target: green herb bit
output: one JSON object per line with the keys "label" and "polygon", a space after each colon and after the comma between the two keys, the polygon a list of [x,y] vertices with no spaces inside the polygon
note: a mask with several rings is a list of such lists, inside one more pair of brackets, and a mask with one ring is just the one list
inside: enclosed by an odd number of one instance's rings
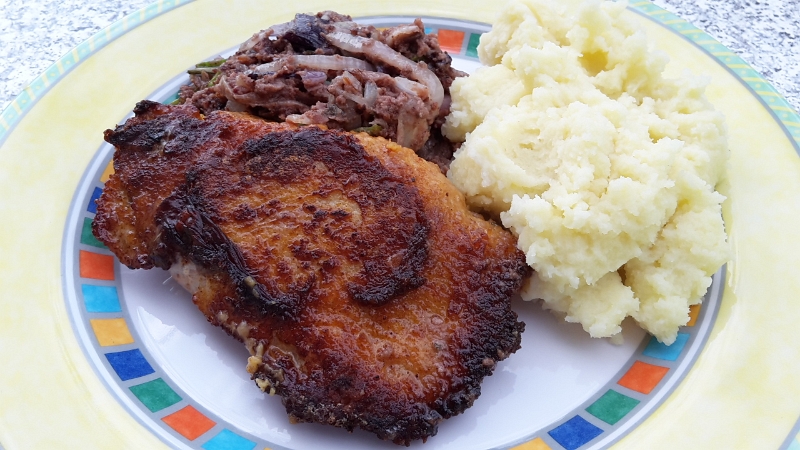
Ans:
{"label": "green herb bit", "polygon": [[217,72],[211,79],[207,84],[207,87],[211,87],[215,85],[217,81],[220,77],[222,73],[223,72]]}
{"label": "green herb bit", "polygon": [[179,96],[178,98],[177,98],[168,104],[170,105],[180,105],[184,103],[184,99]]}
{"label": "green herb bit", "polygon": [[374,124],[368,127],[360,127],[353,130],[355,132],[363,132],[367,133],[372,136],[379,136],[379,135],[382,130],[382,126],[377,124]]}
{"label": "green herb bit", "polygon": [[195,67],[200,68],[215,68],[220,66],[225,63],[226,59],[221,58],[216,60],[201,62],[195,65]]}
{"label": "green herb bit", "polygon": [[209,74],[218,72],[219,68],[194,68],[196,69],[191,69],[187,70],[187,73],[191,75],[198,75],[203,73],[207,73]]}

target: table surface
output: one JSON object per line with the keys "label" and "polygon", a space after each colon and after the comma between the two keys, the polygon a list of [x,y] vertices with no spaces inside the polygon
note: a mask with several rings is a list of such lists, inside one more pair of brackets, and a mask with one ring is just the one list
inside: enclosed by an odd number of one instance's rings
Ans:
{"label": "table surface", "polygon": [[[139,0],[91,2],[84,0],[0,0],[0,112],[30,83],[63,55],[98,31],[119,19],[149,4],[153,0]],[[796,110],[800,110],[800,4],[795,0],[653,0],[655,4],[672,12],[702,29],[740,56],[771,82]]]}

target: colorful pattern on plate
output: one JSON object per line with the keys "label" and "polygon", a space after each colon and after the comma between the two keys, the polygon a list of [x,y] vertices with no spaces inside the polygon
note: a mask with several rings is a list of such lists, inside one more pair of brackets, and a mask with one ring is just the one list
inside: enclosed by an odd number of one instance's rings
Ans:
{"label": "colorful pattern on plate", "polygon": [[[94,351],[104,359],[103,364],[113,382],[118,383],[128,396],[137,401],[139,406],[149,411],[152,419],[158,419],[175,434],[184,440],[206,449],[254,449],[257,442],[229,428],[212,414],[194,403],[154,364],[129,324],[130,318],[125,307],[119,283],[119,264],[104,245],[91,234],[91,223],[96,210],[95,202],[102,191],[101,186],[95,186],[91,190],[82,215],[77,240],[77,269],[76,285],[80,289],[72,297],[81,304],[82,313],[80,319],[90,332],[91,342],[83,344],[92,346]],[[97,180],[101,183],[107,180],[110,170],[106,169]]]}
{"label": "colorful pattern on plate", "polygon": [[686,326],[682,327],[675,342],[668,347],[652,337],[644,340],[636,354],[607,386],[601,389],[573,413],[537,434],[536,438],[515,446],[511,450],[577,449],[590,444],[596,448],[605,447],[618,440],[649,414],[667,397],[690,367],[703,345],[722,295],[721,281],[724,277],[724,268],[714,276],[714,282],[706,295],[702,305],[696,305],[690,308],[690,319]]}
{"label": "colorful pattern on plate", "polygon": [[[65,275],[74,278],[75,292],[66,292],[77,333],[100,375],[137,418],[167,442],[190,448],[245,450],[255,448],[280,447],[248,434],[225,422],[193,400],[156,364],[132,327],[119,280],[120,266],[104,245],[95,239],[91,232],[91,222],[96,212],[95,202],[113,170],[110,161],[114,149],[104,144],[87,171],[68,220],[76,223],[74,236],[65,238],[65,258],[75,258],[75,273]],[[722,288],[724,270],[717,274],[703,304],[692,308],[690,321],[681,331],[675,344],[668,347],[651,338],[643,341],[633,356],[609,382],[570,414],[517,443],[509,442],[513,449],[524,450],[554,448],[576,449],[588,445],[607,445],[621,438],[660,404],[681,380],[704,344],[717,310]],[[433,18],[423,18],[430,32],[438,34],[442,47],[457,58],[476,59],[480,34],[488,29],[488,25]],[[186,81],[185,75],[172,80],[149,98],[167,103],[175,97],[176,86]],[[371,17],[358,20],[380,26],[390,26],[414,19],[405,17]]]}
{"label": "colorful pattern on plate", "polygon": [[[81,291],[70,297],[82,303],[82,316],[80,320],[93,337],[90,349],[103,356],[110,375],[128,389],[130,395],[156,419],[190,442],[206,449],[234,449],[255,448],[257,439],[235,429],[232,425],[224,424],[210,412],[195,404],[153,363],[147,352],[128,325],[129,317],[122,300],[118,281],[119,264],[102,243],[98,242],[91,233],[91,222],[96,210],[95,201],[103,190],[96,184],[88,193],[77,234],[77,284]],[[701,348],[717,307],[723,273],[717,274],[702,306],[691,307],[691,320],[682,330],[673,346],[665,346],[653,338],[644,340],[636,354],[607,387],[600,390],[572,415],[544,430],[536,438],[513,448],[519,450],[546,448],[576,449],[605,437],[615,440],[624,434],[613,432],[627,430],[661,402],[679,380]],[[96,182],[104,183],[111,172],[107,166]]]}

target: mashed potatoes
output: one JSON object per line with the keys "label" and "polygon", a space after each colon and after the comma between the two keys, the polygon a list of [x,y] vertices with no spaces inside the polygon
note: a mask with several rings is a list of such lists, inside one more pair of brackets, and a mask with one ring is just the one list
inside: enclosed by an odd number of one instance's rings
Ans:
{"label": "mashed potatoes", "polygon": [[644,33],[624,13],[623,3],[575,0],[526,0],[509,3],[490,31],[482,36],[478,52],[485,66],[470,77],[456,80],[451,87],[452,111],[443,129],[449,139],[464,140],[447,175],[475,207],[495,215],[519,237],[519,244],[536,273],[524,290],[523,299],[543,299],[546,307],[564,314],[567,321],[580,323],[594,338],[619,334],[621,321],[629,316],[664,343],[673,343],[679,327],[688,321],[689,306],[700,302],[711,281],[710,277],[729,257],[721,211],[724,197],[714,190],[723,176],[728,155],[723,117],[704,99],[704,84],[695,78],[667,79],[662,74],[668,57],[650,49]]}

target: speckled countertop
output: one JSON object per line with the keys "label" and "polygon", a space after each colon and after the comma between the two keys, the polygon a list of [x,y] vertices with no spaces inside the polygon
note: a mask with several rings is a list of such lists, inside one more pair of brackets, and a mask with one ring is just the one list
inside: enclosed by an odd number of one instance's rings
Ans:
{"label": "speckled countertop", "polygon": [[[63,55],[98,31],[124,16],[149,4],[151,0],[104,1],[94,2],[83,0],[0,0],[0,111],[6,107],[30,82]],[[796,110],[800,110],[800,2],[794,0],[653,0],[654,3],[682,17],[705,31],[747,61],[780,91]]]}

